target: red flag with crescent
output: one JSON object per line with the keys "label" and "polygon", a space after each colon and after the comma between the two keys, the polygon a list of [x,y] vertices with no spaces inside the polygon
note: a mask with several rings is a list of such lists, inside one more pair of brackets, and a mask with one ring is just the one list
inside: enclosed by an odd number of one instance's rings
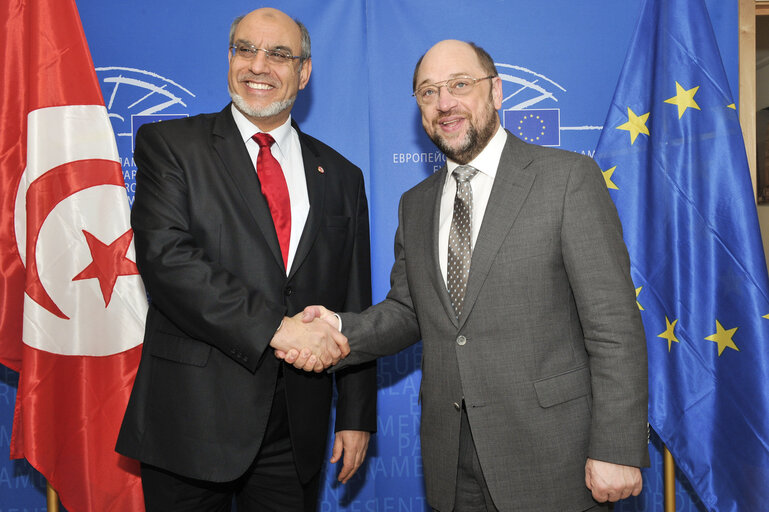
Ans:
{"label": "red flag with crescent", "polygon": [[138,463],[113,451],[139,360],[147,301],[135,261],[127,197],[117,148],[74,0],[7,0],[0,8],[3,23],[0,80],[4,93],[0,108],[0,299],[0,362],[20,373],[11,444],[11,458],[26,458],[58,492],[62,503],[70,512],[144,511]]}

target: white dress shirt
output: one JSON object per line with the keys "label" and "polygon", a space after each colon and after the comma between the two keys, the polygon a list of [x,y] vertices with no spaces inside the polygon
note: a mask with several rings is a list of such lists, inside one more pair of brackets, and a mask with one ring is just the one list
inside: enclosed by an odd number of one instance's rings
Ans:
{"label": "white dress shirt", "polygon": [[[291,116],[283,125],[269,132],[276,142],[271,147],[271,152],[281,166],[288,188],[290,201],[291,219],[291,231],[286,272],[288,276],[296,253],[297,246],[309,213],[310,206],[301,148],[297,132],[291,125]],[[252,123],[232,104],[231,108],[233,117],[245,144],[257,175],[259,171],[256,167],[256,163],[259,151],[259,146],[251,137],[261,131]]]}
{"label": "white dress shirt", "polygon": [[[473,194],[472,217],[472,230],[471,247],[475,246],[503,150],[507,139],[507,133],[500,127],[479,155],[467,164],[479,170],[470,182]],[[445,284],[447,276],[448,244],[449,235],[453,214],[453,208],[456,191],[456,181],[452,175],[453,171],[459,164],[447,158],[447,165],[448,171],[441,197],[438,240],[439,244],[439,264]]]}

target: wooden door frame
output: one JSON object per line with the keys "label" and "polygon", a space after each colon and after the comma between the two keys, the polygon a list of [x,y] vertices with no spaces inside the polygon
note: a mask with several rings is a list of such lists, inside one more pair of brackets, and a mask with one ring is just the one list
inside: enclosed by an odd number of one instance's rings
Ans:
{"label": "wooden door frame", "polygon": [[752,0],[739,0],[739,105],[738,109],[740,122],[743,134],[754,192],[754,199],[756,196],[756,66],[756,14],[769,14],[769,3]]}

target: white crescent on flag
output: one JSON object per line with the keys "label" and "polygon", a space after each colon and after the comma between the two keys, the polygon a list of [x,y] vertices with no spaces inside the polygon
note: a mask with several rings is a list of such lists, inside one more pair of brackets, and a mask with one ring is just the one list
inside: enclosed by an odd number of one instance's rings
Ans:
{"label": "white crescent on flag", "polygon": [[20,182],[14,212],[16,244],[26,269],[23,340],[26,345],[54,354],[104,356],[122,352],[141,344],[147,308],[147,300],[135,262],[135,255],[129,221],[129,207],[120,169],[120,162],[106,108],[98,105],[76,105],[38,109],[28,114],[27,166]]}

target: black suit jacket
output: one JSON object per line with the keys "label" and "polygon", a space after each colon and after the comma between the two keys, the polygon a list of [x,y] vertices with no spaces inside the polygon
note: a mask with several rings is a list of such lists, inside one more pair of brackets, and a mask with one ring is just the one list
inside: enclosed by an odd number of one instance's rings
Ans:
{"label": "black suit jacket", "polygon": [[[310,210],[290,274],[286,276],[272,219],[247,152],[228,106],[219,113],[141,126],[136,139],[137,186],[132,216],[138,267],[151,299],[140,366],[117,443],[117,452],[185,476],[212,481],[230,481],[242,475],[257,455],[269,414],[280,364],[268,345],[284,314],[291,316],[310,304],[324,304],[334,310],[361,310],[371,304],[368,212],[361,171],[328,146],[298,130],[307,180]],[[300,479],[306,481],[319,471],[323,460],[332,395],[332,377],[327,374],[304,373],[286,365],[284,370],[291,436]],[[368,364],[336,377],[338,392],[336,429],[376,430],[376,367]]]}

